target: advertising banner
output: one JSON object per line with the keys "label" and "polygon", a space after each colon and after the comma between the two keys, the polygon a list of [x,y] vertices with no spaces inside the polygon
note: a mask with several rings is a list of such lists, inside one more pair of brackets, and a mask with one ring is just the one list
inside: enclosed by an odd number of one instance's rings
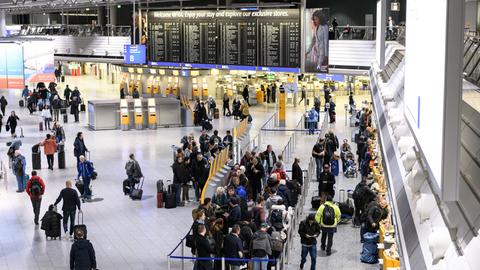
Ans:
{"label": "advertising banner", "polygon": [[0,88],[5,89],[22,89],[24,84],[23,65],[23,52],[21,44],[13,43],[4,43],[0,45]]}
{"label": "advertising banner", "polygon": [[305,53],[304,59],[305,67],[305,72],[316,73],[328,73],[329,40],[329,9],[322,8],[318,9],[305,9],[305,35],[304,39]]}
{"label": "advertising banner", "polygon": [[29,83],[46,82],[51,82],[55,81],[54,70],[54,57],[53,46],[52,41],[36,41],[32,42],[25,42],[23,46],[24,46],[24,67],[25,81]]}

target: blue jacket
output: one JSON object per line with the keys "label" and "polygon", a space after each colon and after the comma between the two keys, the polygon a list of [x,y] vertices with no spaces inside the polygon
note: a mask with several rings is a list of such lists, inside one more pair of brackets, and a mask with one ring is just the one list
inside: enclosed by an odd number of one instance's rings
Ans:
{"label": "blue jacket", "polygon": [[[26,174],[26,160],[24,156],[22,155],[20,155],[14,158],[17,159],[17,158],[21,160],[23,167],[23,174],[21,174],[25,176]],[[16,175],[17,176],[15,171],[14,170],[14,175]]]}
{"label": "blue jacket", "polygon": [[78,168],[79,173],[77,177],[78,179],[81,175],[83,179],[87,178],[91,178],[92,174],[94,170],[93,165],[90,161],[85,160],[83,163],[79,163]]}
{"label": "blue jacket", "polygon": [[24,88],[22,92],[22,97],[28,97],[29,95],[29,89],[28,88]]}
{"label": "blue jacket", "polygon": [[310,122],[318,122],[318,116],[319,118],[318,112],[314,109],[313,108],[309,111],[308,116],[308,117],[307,121]]}

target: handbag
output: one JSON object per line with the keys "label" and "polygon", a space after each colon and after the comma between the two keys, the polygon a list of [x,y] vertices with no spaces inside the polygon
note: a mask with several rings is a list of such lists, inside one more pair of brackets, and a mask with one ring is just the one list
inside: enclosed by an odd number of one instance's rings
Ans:
{"label": "handbag", "polygon": [[185,238],[185,245],[190,248],[193,248],[194,246],[194,235],[189,233],[193,232],[192,231],[193,229],[193,223]]}
{"label": "handbag", "polygon": [[10,125],[8,124],[7,123],[6,128],[5,126],[7,133],[10,129]]}

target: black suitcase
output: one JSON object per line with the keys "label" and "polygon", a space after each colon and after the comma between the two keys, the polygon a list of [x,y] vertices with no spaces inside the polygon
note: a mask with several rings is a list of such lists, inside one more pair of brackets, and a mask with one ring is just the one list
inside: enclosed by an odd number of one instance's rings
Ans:
{"label": "black suitcase", "polygon": [[58,165],[59,169],[64,169],[66,168],[65,157],[65,151],[58,151]]}
{"label": "black suitcase", "polygon": [[[78,234],[80,231],[83,232],[84,237],[83,238],[83,239],[87,239],[87,228],[83,221],[83,212],[78,211],[77,222],[78,222],[77,224],[73,226],[74,238],[75,240],[79,240]],[[80,213],[82,218],[81,219],[81,223],[80,220]]]}
{"label": "black suitcase", "polygon": [[32,152],[32,169],[36,170],[40,170],[41,168],[41,156],[40,152]]}
{"label": "black suitcase", "polygon": [[317,196],[313,196],[311,200],[311,203],[312,209],[318,209],[320,207],[321,203],[321,197],[319,193]]}
{"label": "black suitcase", "polygon": [[63,114],[63,123],[68,123],[68,114]]}
{"label": "black suitcase", "polygon": [[340,202],[339,204],[338,202],[338,206],[340,210],[342,217],[347,217],[352,218],[354,214],[354,208],[353,206],[349,204],[344,202]]}
{"label": "black suitcase", "polygon": [[61,77],[61,82],[64,83],[65,81],[65,77],[63,74]]}
{"label": "black suitcase", "polygon": [[85,112],[86,111],[86,107],[85,104],[81,104],[80,106],[80,110],[81,112]]}
{"label": "black suitcase", "polygon": [[168,189],[167,193],[165,195],[165,203],[164,207],[167,209],[177,208],[175,207],[177,207],[175,195],[174,189],[173,185],[170,184],[167,189]]}
{"label": "black suitcase", "polygon": [[80,194],[83,195],[84,193],[84,184],[82,180],[78,179],[77,181],[76,179],[75,185]]}
{"label": "black suitcase", "polygon": [[25,103],[24,105],[24,100],[22,99],[20,100],[19,101],[19,105],[20,107],[24,107]]}
{"label": "black suitcase", "polygon": [[142,176],[142,179],[137,188],[134,187],[132,191],[131,189],[130,198],[133,200],[141,200],[143,195],[143,187],[144,179]]}
{"label": "black suitcase", "polygon": [[127,179],[126,178],[123,182],[122,187],[124,195],[126,195],[130,194],[130,189],[131,191],[130,185],[130,181]]}

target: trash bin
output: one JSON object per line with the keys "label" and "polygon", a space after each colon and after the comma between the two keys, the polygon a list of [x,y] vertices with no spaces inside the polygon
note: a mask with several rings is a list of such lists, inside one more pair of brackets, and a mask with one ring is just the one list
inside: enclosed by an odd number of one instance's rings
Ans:
{"label": "trash bin", "polygon": [[65,145],[63,143],[59,143],[58,146],[57,152],[58,156],[58,163],[59,169],[65,169],[66,165],[65,164]]}
{"label": "trash bin", "polygon": [[263,104],[264,96],[263,92],[261,91],[257,91],[256,94],[257,104]]}
{"label": "trash bin", "polygon": [[36,170],[40,170],[41,168],[41,156],[40,145],[38,144],[32,146],[32,169]]}

